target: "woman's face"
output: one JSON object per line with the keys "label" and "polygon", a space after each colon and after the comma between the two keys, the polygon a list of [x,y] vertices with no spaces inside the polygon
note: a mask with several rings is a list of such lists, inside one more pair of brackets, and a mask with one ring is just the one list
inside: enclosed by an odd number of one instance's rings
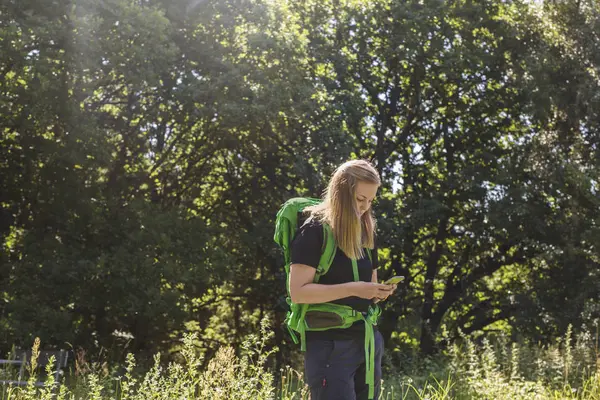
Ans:
{"label": "woman's face", "polygon": [[371,183],[365,182],[358,182],[355,188],[356,208],[361,216],[370,209],[372,202],[377,194],[378,186],[379,185]]}

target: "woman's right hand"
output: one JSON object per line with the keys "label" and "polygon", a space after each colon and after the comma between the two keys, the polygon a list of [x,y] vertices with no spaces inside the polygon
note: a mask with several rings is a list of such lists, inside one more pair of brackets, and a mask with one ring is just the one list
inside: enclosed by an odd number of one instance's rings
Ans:
{"label": "woman's right hand", "polygon": [[367,299],[382,298],[386,298],[392,293],[394,289],[394,285],[388,285],[372,282],[358,281],[360,282],[351,282],[353,295],[362,298]]}

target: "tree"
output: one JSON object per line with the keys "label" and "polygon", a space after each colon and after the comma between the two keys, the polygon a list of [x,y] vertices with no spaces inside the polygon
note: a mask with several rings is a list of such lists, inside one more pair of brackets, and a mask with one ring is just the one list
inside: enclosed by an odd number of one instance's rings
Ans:
{"label": "tree", "polygon": [[[544,86],[557,64],[547,65],[547,57],[563,60],[557,52],[559,37],[540,28],[540,20],[527,5],[519,3],[426,2],[392,3],[319,2],[299,7],[305,24],[316,27],[308,30],[319,81],[326,87],[331,99],[329,110],[353,146],[353,154],[374,159],[385,181],[380,205],[381,239],[387,249],[387,269],[407,277],[397,302],[388,309],[387,319],[391,324],[383,327],[388,337],[396,328],[396,318],[418,314],[419,349],[426,354],[435,351],[439,329],[444,323],[452,331],[475,332],[515,316],[519,308],[533,292],[526,279],[538,258],[545,256],[549,246],[560,246],[555,237],[570,220],[568,211],[547,205],[559,193],[556,186],[549,190],[554,174],[559,174],[566,160],[558,157],[558,164],[543,163],[543,172],[530,156],[540,148],[537,136],[551,130],[552,97],[564,96],[565,80],[557,81],[554,87]],[[578,74],[583,66],[569,64]]]}

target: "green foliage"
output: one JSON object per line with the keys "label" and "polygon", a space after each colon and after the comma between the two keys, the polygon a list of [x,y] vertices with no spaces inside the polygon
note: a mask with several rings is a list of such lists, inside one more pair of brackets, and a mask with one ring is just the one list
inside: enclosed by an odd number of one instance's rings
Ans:
{"label": "green foliage", "polygon": [[[404,370],[388,371],[385,375],[380,399],[392,400],[453,399],[461,400],[474,399],[538,399],[543,400],[566,399],[579,400],[596,398],[600,393],[595,340],[585,332],[578,334],[574,340],[570,328],[563,338],[546,347],[509,342],[503,337],[478,344],[463,336],[461,344],[456,343],[447,354],[417,359],[403,365]],[[183,337],[180,362],[163,363],[159,353],[154,356],[154,365],[143,373],[135,373],[136,363],[132,353],[128,354],[125,374],[109,377],[90,372],[81,375],[69,385],[61,385],[54,395],[52,391],[53,375],[48,372],[45,388],[33,387],[34,375],[30,376],[30,385],[26,387],[4,387],[1,400],[28,400],[42,398],[72,399],[85,398],[100,400],[109,398],[123,400],[201,398],[241,400],[242,399],[279,400],[308,399],[308,390],[302,380],[302,375],[288,366],[283,370],[279,386],[275,386],[273,371],[269,360],[278,349],[272,345],[273,336],[271,323],[266,318],[261,321],[261,334],[247,336],[242,350],[238,353],[230,346],[223,346],[208,363],[206,369],[201,369],[202,359],[198,356],[194,334]],[[40,344],[37,339],[33,352]]]}
{"label": "green foliage", "polygon": [[[600,21],[594,1],[523,2],[519,1],[269,1],[255,0],[161,1],[3,1],[0,7],[0,121],[0,351],[13,343],[22,346],[37,336],[47,338],[49,347],[69,345],[120,360],[131,350],[143,365],[158,351],[179,350],[178,336],[193,331],[206,364],[224,342],[238,348],[249,333],[258,332],[261,318],[268,314],[280,328],[286,306],[282,259],[272,239],[274,213],[287,198],[298,195],[319,196],[336,164],[353,156],[372,159],[384,179],[375,210],[379,220],[380,276],[406,275],[396,297],[387,302],[382,327],[389,347],[432,354],[449,346],[464,334],[477,337],[496,330],[548,343],[569,327],[590,327],[598,316],[598,185],[600,130]],[[275,354],[277,367],[296,358],[283,329],[273,331],[281,351]]]}

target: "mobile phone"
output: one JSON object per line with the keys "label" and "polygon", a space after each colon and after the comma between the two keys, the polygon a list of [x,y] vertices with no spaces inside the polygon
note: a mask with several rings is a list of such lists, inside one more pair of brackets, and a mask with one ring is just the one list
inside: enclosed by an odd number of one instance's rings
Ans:
{"label": "mobile phone", "polygon": [[384,282],[386,285],[396,284],[404,280],[406,278],[403,276],[394,276]]}

